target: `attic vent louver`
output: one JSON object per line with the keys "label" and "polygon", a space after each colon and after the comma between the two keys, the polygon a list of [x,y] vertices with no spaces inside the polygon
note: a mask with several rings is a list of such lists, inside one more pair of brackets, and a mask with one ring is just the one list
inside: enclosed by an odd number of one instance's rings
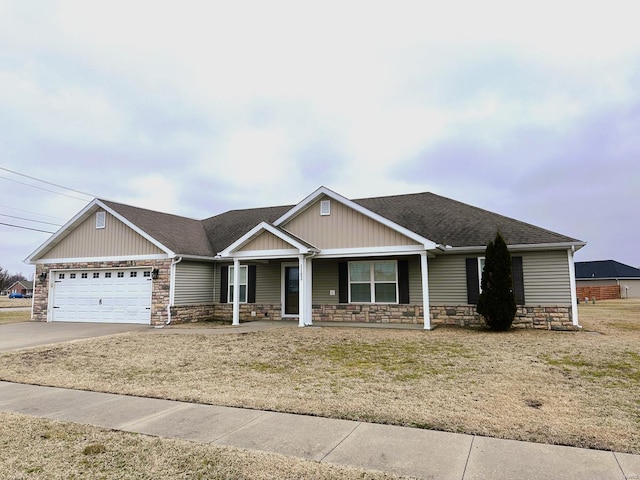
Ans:
{"label": "attic vent louver", "polygon": [[106,212],[104,211],[100,211],[96,213],[96,229],[104,229],[106,225]]}
{"label": "attic vent louver", "polygon": [[322,200],[320,203],[320,215],[325,216],[326,216],[330,215],[331,208],[331,204],[330,200]]}

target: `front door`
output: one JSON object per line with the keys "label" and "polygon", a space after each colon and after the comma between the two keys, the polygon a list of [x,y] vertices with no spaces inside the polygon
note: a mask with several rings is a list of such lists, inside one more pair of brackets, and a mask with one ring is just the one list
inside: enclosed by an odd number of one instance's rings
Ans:
{"label": "front door", "polygon": [[285,266],[284,273],[284,314],[294,316],[299,314],[299,266]]}

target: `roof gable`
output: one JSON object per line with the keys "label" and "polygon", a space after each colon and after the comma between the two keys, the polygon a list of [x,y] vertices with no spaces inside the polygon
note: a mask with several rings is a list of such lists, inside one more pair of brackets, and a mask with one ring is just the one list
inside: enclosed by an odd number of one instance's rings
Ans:
{"label": "roof gable", "polygon": [[284,231],[265,222],[262,222],[256,226],[225,249],[218,254],[222,257],[236,256],[266,255],[291,255],[304,254],[318,251],[316,248]]}

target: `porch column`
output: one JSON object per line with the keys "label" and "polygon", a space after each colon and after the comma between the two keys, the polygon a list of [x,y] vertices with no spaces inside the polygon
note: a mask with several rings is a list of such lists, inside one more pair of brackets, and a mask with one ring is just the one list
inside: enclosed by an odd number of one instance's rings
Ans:
{"label": "porch column", "polygon": [[299,255],[298,260],[299,258],[299,311],[298,315],[299,319],[299,327],[304,327],[306,323],[306,316],[307,310],[306,303],[306,260],[304,255]]}
{"label": "porch column", "polygon": [[305,325],[312,325],[312,257],[304,257],[305,267],[305,277],[304,281],[305,299],[305,311],[304,315]]}
{"label": "porch column", "polygon": [[422,289],[423,299],[424,321],[424,330],[431,330],[430,315],[429,285],[428,264],[427,257],[427,253],[426,251],[420,252],[421,262]]}
{"label": "porch column", "polygon": [[570,280],[571,297],[572,319],[572,324],[577,327],[580,327],[578,317],[577,290],[575,274],[574,255],[574,248],[572,248],[567,250],[568,256],[568,261]]}
{"label": "porch column", "polygon": [[239,319],[239,314],[240,304],[239,297],[240,299],[239,290],[239,274],[240,264],[239,259],[234,259],[234,264],[233,287],[233,310],[232,325],[236,326],[240,324]]}

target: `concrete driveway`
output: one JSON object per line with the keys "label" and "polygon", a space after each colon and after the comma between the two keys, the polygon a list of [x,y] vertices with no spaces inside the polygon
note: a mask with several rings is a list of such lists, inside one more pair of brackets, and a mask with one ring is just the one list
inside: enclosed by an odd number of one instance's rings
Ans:
{"label": "concrete driveway", "polygon": [[79,323],[24,322],[0,325],[0,351],[6,351],[48,344],[61,343],[79,339],[96,337],[137,330],[150,330],[151,326],[145,325],[119,324]]}

